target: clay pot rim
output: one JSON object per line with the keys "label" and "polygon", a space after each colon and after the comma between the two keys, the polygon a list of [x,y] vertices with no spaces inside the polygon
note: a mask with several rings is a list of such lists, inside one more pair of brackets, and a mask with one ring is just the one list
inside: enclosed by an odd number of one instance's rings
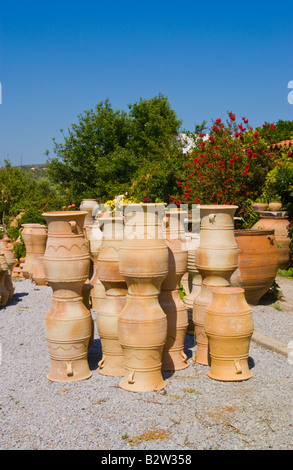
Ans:
{"label": "clay pot rim", "polygon": [[245,290],[243,288],[239,287],[228,286],[224,287],[224,286],[222,287],[214,287],[212,290],[213,293],[218,294],[232,295],[237,294],[244,294]]}
{"label": "clay pot rim", "polygon": [[50,212],[46,212],[41,215],[45,217],[51,216],[55,217],[67,215],[73,216],[80,215],[86,215],[89,213],[86,211],[54,211]]}
{"label": "clay pot rim", "polygon": [[240,235],[249,236],[258,236],[259,234],[270,235],[274,234],[276,230],[272,229],[268,230],[258,229],[237,229],[239,230],[234,230],[234,235],[236,236]]}
{"label": "clay pot rim", "polygon": [[234,208],[232,209],[236,209],[240,206],[234,205],[224,205],[218,204],[220,205],[215,204],[213,205],[199,205],[200,209],[229,209]]}
{"label": "clay pot rim", "polygon": [[34,226],[32,227],[37,226],[43,226],[42,224],[36,223],[28,223],[24,224],[21,224],[22,227],[29,227]]}

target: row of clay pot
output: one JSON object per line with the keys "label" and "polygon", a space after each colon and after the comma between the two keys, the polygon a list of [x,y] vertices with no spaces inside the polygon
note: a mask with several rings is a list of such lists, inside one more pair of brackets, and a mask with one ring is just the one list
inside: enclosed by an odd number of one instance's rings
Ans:
{"label": "row of clay pot", "polygon": [[22,269],[23,277],[27,279],[31,279],[36,285],[46,285],[46,281],[44,271],[43,259],[46,247],[47,237],[47,229],[45,225],[34,223],[30,223],[26,224],[23,224],[22,236],[26,249],[26,256],[24,265]]}
{"label": "row of clay pot", "polygon": [[[105,290],[95,308],[97,315],[97,327],[101,341],[103,356],[98,368],[99,374],[123,376],[118,386],[131,391],[144,391],[162,389],[166,384],[162,376],[162,370],[173,370],[189,367],[183,350],[188,324],[187,306],[180,299],[179,291],[180,281],[187,268],[188,254],[183,226],[178,230],[180,211],[166,214],[164,227],[159,219],[165,209],[163,204],[129,204],[124,207],[123,219],[104,219],[103,224],[103,236],[98,236],[96,251],[100,251],[95,263],[97,275]],[[48,239],[44,259],[45,277],[53,291],[52,305],[45,318],[47,339],[51,360],[50,370],[47,377],[55,381],[70,381],[86,379],[92,375],[87,360],[87,352],[92,340],[93,328],[91,314],[83,302],[82,289],[89,276],[91,238],[94,243],[93,227],[89,226],[88,241],[85,236],[84,225],[85,211],[45,213],[48,224]],[[198,350],[201,346],[201,326],[195,300],[200,299],[204,291],[208,291],[205,308],[212,305],[214,289],[221,288],[215,294],[231,320],[231,314],[237,315],[240,321],[233,319],[230,326],[237,326],[237,335],[227,329],[224,341],[229,352],[223,360],[229,364],[229,374],[213,377],[222,380],[243,380],[248,378],[247,366],[249,341],[251,334],[251,310],[245,300],[243,289],[229,287],[229,279],[237,267],[238,251],[234,236],[233,217],[234,206],[201,207],[201,235],[197,253],[197,266],[202,279],[201,291],[194,300],[193,315]],[[217,354],[212,354],[218,347],[213,339],[211,348],[207,350],[206,356],[220,362]],[[174,225],[172,218],[177,220],[177,237],[171,236]],[[249,322],[243,323],[243,305]],[[217,325],[215,337],[220,336],[221,325]],[[240,350],[235,337],[240,335]],[[207,214],[209,226],[205,226]]]}
{"label": "row of clay pot", "polygon": [[11,247],[8,246],[10,239],[5,233],[4,236],[0,241],[0,306],[2,307],[6,305],[13,297],[15,287],[12,281],[12,270],[15,263],[14,253]]}

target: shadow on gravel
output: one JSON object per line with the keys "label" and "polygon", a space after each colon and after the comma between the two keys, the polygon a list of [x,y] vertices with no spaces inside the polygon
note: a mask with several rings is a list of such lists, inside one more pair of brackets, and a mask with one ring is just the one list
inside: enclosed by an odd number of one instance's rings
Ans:
{"label": "shadow on gravel", "polygon": [[102,359],[102,352],[101,343],[100,339],[94,339],[93,342],[92,346],[89,348],[88,353],[88,361],[90,369],[91,370],[97,370],[98,366],[98,362]]}
{"label": "shadow on gravel", "polygon": [[6,305],[8,306],[11,305],[15,305],[21,301],[22,301],[22,298],[27,296],[30,294],[26,292],[21,292],[23,293],[14,293],[12,299],[8,301]]}

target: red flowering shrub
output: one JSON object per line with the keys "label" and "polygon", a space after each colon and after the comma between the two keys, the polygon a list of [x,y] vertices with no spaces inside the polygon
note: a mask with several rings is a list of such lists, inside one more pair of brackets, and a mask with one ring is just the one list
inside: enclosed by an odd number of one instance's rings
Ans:
{"label": "red flowering shrub", "polygon": [[235,204],[239,206],[239,215],[244,209],[246,199],[254,200],[261,195],[267,173],[277,164],[278,154],[271,151],[264,139],[260,138],[259,134],[248,125],[248,119],[243,117],[241,123],[237,124],[235,115],[230,112],[226,125],[219,119],[214,121],[208,136],[201,133],[192,151],[185,155],[186,161],[184,171],[177,177],[178,195],[171,196],[170,201],[179,204],[183,203],[218,204]]}

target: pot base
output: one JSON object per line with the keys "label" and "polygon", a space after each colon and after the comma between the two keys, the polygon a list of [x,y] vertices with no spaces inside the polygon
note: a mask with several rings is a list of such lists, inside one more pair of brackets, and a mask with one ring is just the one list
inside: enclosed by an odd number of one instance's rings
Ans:
{"label": "pot base", "polygon": [[51,365],[49,373],[47,375],[48,380],[56,382],[71,382],[83,380],[90,378],[92,375],[92,373],[88,366],[87,358],[76,361],[60,361],[51,359]]}
{"label": "pot base", "polygon": [[210,378],[221,381],[241,381],[250,379],[253,376],[249,369],[247,359],[231,360],[226,361],[222,360],[221,361],[213,359],[210,371],[207,374]]}
{"label": "pot base", "polygon": [[126,373],[123,379],[119,382],[119,387],[125,390],[135,392],[139,392],[154,391],[159,390],[164,388],[167,384],[163,379],[161,374],[161,370],[149,371],[140,371],[126,370]]}

